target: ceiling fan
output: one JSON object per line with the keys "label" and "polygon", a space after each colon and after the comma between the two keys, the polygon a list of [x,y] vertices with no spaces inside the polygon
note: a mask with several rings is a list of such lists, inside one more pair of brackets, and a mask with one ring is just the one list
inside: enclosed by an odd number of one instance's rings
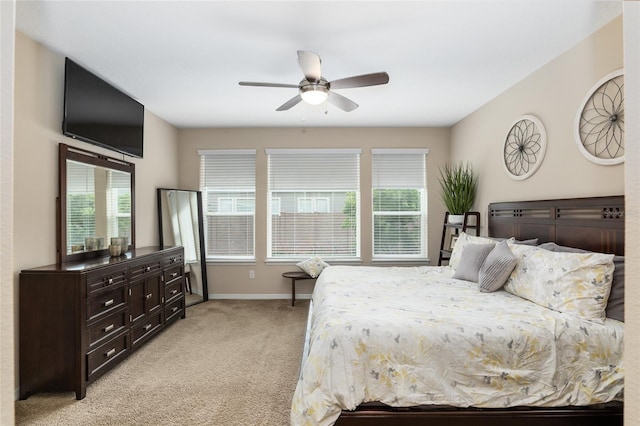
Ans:
{"label": "ceiling fan", "polygon": [[363,87],[387,84],[390,76],[385,72],[374,73],[355,76],[335,80],[328,82],[321,74],[321,58],[313,52],[298,50],[298,62],[303,72],[304,77],[299,84],[289,84],[254,82],[238,82],[242,86],[274,87],[298,89],[299,93],[279,107],[276,111],[288,110],[303,100],[308,103],[314,105],[320,104],[327,100],[334,105],[347,112],[355,110],[359,105],[351,100],[335,92],[334,89],[341,89]]}

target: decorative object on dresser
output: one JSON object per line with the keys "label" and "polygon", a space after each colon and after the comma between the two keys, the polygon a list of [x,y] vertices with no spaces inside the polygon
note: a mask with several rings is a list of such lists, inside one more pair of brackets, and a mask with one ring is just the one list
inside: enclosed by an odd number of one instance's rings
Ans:
{"label": "decorative object on dresser", "polygon": [[65,263],[24,270],[20,273],[19,304],[19,330],[20,399],[25,399],[31,394],[40,392],[75,391],[77,400],[85,397],[87,385],[112,368],[169,324],[185,315],[183,248],[144,247],[132,250],[119,258],[104,256],[80,262]]}
{"label": "decorative object on dresser", "polygon": [[606,165],[621,164],[624,160],[624,71],[620,69],[606,76],[595,84],[588,93],[577,113],[575,121],[575,140],[582,155],[589,160],[597,164]]}
{"label": "decorative object on dresser", "polygon": [[208,293],[208,286],[202,196],[201,191],[157,188],[157,199],[159,234],[159,239],[161,247],[176,246],[184,246],[185,286],[185,301],[187,306],[209,300]]}
{"label": "decorative object on dresser", "polygon": [[507,136],[504,142],[503,155],[503,164],[508,175],[515,180],[523,180],[528,178],[534,174],[541,165],[545,155],[547,142],[545,129],[541,121],[536,117],[532,115],[524,115],[516,120],[509,129]]}

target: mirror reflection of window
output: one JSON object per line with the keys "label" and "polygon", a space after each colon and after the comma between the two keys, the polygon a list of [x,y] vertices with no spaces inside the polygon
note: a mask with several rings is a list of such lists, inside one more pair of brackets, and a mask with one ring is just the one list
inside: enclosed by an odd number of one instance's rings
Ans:
{"label": "mirror reflection of window", "polygon": [[85,250],[85,239],[96,236],[96,209],[94,171],[95,167],[71,161],[67,162],[67,213],[66,217],[67,239],[67,253],[77,252]]}
{"label": "mirror reflection of window", "polygon": [[182,245],[184,248],[185,264],[197,263],[199,255],[198,241],[196,237],[198,232],[197,207],[195,198],[189,196],[189,193],[182,191],[167,191],[167,198],[171,223],[175,245]]}
{"label": "mirror reflection of window", "polygon": [[66,200],[67,208],[66,217],[67,239],[66,246],[68,253],[105,249],[108,245],[111,237],[126,237],[131,242],[131,227],[132,223],[131,204],[131,177],[129,173],[74,161],[69,159],[67,163]]}

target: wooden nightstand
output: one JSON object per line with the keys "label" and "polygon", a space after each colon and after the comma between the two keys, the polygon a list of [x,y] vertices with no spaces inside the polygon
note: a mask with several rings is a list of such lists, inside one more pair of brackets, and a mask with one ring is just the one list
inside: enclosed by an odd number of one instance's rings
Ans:
{"label": "wooden nightstand", "polygon": [[282,275],[283,277],[291,279],[292,291],[292,306],[295,306],[295,284],[297,280],[315,279],[306,273],[302,271],[291,271],[289,272],[284,272]]}

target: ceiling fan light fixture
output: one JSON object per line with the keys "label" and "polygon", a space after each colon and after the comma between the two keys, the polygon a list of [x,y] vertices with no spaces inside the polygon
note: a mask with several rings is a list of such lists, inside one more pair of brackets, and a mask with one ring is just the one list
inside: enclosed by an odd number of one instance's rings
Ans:
{"label": "ceiling fan light fixture", "polygon": [[300,91],[300,95],[305,102],[312,105],[317,105],[321,104],[327,100],[329,93],[329,89],[326,84],[322,84],[308,83],[310,84],[301,85],[299,91]]}

